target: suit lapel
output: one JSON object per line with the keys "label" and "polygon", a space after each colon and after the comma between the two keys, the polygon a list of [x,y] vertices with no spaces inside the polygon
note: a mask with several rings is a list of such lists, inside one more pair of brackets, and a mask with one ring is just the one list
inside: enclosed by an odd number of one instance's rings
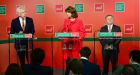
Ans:
{"label": "suit lapel", "polygon": [[108,32],[108,26],[106,24],[105,28],[105,32]]}
{"label": "suit lapel", "polygon": [[114,32],[114,24],[113,24],[111,32]]}
{"label": "suit lapel", "polygon": [[19,18],[20,17],[17,18],[18,26],[20,29],[21,30],[23,30],[21,26],[21,24]]}

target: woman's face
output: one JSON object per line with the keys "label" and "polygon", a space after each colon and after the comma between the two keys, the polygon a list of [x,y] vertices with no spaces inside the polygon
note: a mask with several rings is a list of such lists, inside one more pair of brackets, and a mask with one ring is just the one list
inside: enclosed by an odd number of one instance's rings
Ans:
{"label": "woman's face", "polygon": [[71,19],[72,14],[68,12],[66,12],[66,13],[69,19],[70,17]]}

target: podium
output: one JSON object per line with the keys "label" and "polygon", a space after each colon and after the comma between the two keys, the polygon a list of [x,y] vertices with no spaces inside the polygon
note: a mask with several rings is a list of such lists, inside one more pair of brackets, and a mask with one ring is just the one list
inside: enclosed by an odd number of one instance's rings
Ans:
{"label": "podium", "polygon": [[[63,40],[64,39],[70,39],[75,38],[79,38],[79,33],[77,32],[68,33],[70,32],[65,32],[63,33],[55,33],[55,37],[56,37]],[[72,46],[71,45],[71,47],[72,47]]]}
{"label": "podium", "polygon": [[60,38],[78,38],[79,37],[79,33],[77,32],[67,33],[69,32],[66,32],[62,33],[55,33],[55,37]]}
{"label": "podium", "polygon": [[31,34],[10,34],[10,38],[33,38],[33,35]]}
{"label": "podium", "polygon": [[[61,39],[62,40],[68,38],[70,39],[75,38],[79,38],[79,33],[78,32],[74,32],[68,33],[70,32],[62,32],[64,33],[57,32],[59,33],[55,33],[55,37]],[[62,50],[63,58],[62,57],[63,63],[62,61],[63,69],[64,69],[64,50]],[[64,70],[63,71],[63,75],[65,74]]]}
{"label": "podium", "polygon": [[99,39],[121,39],[122,35],[122,32],[99,32],[98,35]]}
{"label": "podium", "polygon": [[[27,51],[32,51],[33,50],[33,34],[11,34],[9,35],[9,63],[10,63],[10,39],[15,39],[15,47],[17,52],[26,51],[26,49],[29,49]],[[27,42],[27,45],[26,45],[26,42]],[[17,57],[17,60],[18,60],[18,57]],[[25,44],[22,43],[24,42]],[[29,60],[28,61],[29,62]],[[17,61],[17,62],[19,62]],[[25,42],[24,41],[25,41]],[[18,42],[18,43],[17,43]],[[31,46],[30,46],[31,45]],[[26,52],[25,52],[26,53]],[[29,59],[29,58],[28,58]]]}
{"label": "podium", "polygon": [[[97,34],[97,38],[100,40],[106,39],[110,39],[112,41],[114,39],[120,39],[121,41],[122,37],[121,39],[122,35],[122,32],[98,32]],[[94,55],[94,63],[96,63],[96,50],[95,45],[96,47],[95,43],[96,45],[95,40],[96,42],[95,38],[96,34],[95,36],[95,32],[97,32],[96,30],[94,33],[94,53],[93,51]]]}
{"label": "podium", "polygon": [[100,32],[98,33],[99,39],[100,40],[102,41],[103,39],[106,43],[111,44],[111,45],[107,48],[112,50],[113,48],[113,44],[111,43],[114,43],[114,41],[119,41],[117,42],[121,41],[122,37],[121,39],[122,35],[122,32]]}
{"label": "podium", "polygon": [[[33,37],[33,35],[31,34],[10,34],[10,38],[15,38],[17,42],[18,41],[19,42],[23,40],[21,39],[27,39],[29,43],[30,39],[34,38]],[[24,51],[25,47],[23,46],[19,43],[20,47],[19,49],[21,49],[18,51]]]}

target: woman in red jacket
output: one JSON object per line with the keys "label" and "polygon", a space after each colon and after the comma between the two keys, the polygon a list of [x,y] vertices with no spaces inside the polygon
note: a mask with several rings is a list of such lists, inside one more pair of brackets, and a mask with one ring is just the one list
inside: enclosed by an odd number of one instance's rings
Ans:
{"label": "woman in red jacket", "polygon": [[82,41],[85,36],[85,30],[82,20],[81,21],[78,17],[78,15],[75,8],[71,6],[70,6],[66,8],[65,11],[68,17],[69,18],[65,19],[64,23],[63,32],[68,32],[73,33],[74,32],[79,33],[79,38],[65,38],[63,41],[63,49],[65,49],[64,52],[64,60],[68,59],[69,58],[79,58],[80,56],[79,55],[79,51],[82,47],[82,42],[84,41]]}

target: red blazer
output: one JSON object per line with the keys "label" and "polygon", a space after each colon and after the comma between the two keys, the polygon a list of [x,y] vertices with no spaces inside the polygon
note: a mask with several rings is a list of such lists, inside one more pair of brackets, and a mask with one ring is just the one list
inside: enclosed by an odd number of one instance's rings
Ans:
{"label": "red blazer", "polygon": [[77,18],[73,21],[71,21],[71,20],[67,18],[66,20],[65,18],[64,25],[63,32],[79,32],[80,37],[79,38],[79,39],[83,39],[85,36],[85,30],[82,20],[81,20]]}
{"label": "red blazer", "polygon": [[82,47],[82,40],[85,36],[85,28],[83,24],[82,20],[81,20],[77,18],[73,21],[72,21],[68,18],[66,19],[65,19],[64,23],[63,32],[78,32],[79,34],[79,38],[69,39],[65,39],[64,41],[65,43],[69,41],[72,41],[74,45],[74,48],[79,47],[77,46]]}

